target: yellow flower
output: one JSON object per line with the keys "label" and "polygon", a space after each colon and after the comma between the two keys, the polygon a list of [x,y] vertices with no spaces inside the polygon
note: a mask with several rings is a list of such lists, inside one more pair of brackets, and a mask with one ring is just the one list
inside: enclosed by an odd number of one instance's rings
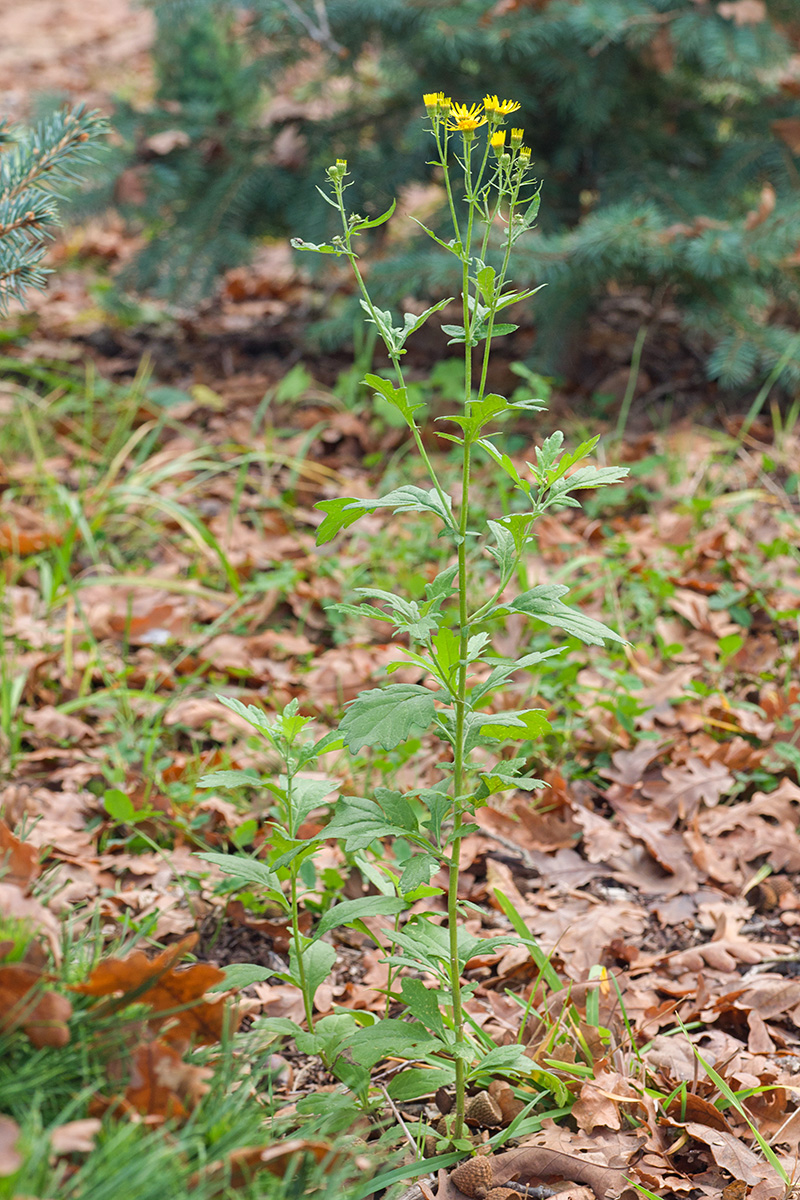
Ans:
{"label": "yellow flower", "polygon": [[476,104],[469,106],[456,102],[451,105],[450,113],[451,119],[447,129],[466,133],[470,133],[486,123],[487,119],[481,112],[480,106]]}
{"label": "yellow flower", "polygon": [[451,99],[445,96],[443,92],[429,93],[423,94],[423,101],[428,115],[435,124],[449,116],[451,107]]}
{"label": "yellow flower", "polygon": [[445,109],[449,111],[451,102],[449,98],[446,98],[442,91],[437,93],[428,93],[423,95],[423,101],[427,110],[431,113],[438,109]]}
{"label": "yellow flower", "polygon": [[447,127],[449,130],[472,134],[478,128],[487,122],[485,117],[480,118],[460,117],[454,122],[450,122]]}
{"label": "yellow flower", "polygon": [[520,128],[511,128],[510,144],[512,148],[519,148],[522,143],[524,135],[524,130]]}
{"label": "yellow flower", "polygon": [[483,104],[484,112],[494,121],[498,121],[504,117],[520,109],[520,103],[512,100],[506,100],[500,101],[496,95],[487,95],[484,99]]}
{"label": "yellow flower", "polygon": [[527,165],[530,161],[531,155],[531,149],[526,146],[521,146],[518,153],[518,161],[522,161],[523,165]]}
{"label": "yellow flower", "polygon": [[491,134],[490,141],[491,148],[498,158],[504,153],[505,146],[506,132],[504,131],[497,131]]}

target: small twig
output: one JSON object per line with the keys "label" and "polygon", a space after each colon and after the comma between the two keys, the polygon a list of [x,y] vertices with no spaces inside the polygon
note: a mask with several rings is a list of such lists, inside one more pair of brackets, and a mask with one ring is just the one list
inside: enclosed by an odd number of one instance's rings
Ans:
{"label": "small twig", "polygon": [[396,1106],[394,1102],[383,1085],[379,1085],[380,1090],[384,1096],[413,1151],[418,1162],[421,1158],[418,1143],[408,1127],[403,1117]]}

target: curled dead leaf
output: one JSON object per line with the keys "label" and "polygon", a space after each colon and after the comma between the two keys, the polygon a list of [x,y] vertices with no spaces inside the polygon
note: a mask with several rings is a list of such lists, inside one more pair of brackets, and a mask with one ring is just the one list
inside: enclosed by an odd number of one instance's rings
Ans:
{"label": "curled dead leaf", "polygon": [[88,1153],[93,1150],[96,1136],[99,1132],[102,1126],[101,1120],[95,1117],[89,1117],[68,1122],[54,1128],[50,1133],[50,1140],[51,1150],[57,1155],[64,1155],[76,1152]]}

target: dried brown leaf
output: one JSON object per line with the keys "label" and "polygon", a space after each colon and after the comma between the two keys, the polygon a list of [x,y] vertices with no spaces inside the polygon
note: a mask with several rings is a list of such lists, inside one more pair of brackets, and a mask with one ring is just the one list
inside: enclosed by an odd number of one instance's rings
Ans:
{"label": "dried brown leaf", "polygon": [[20,1134],[20,1129],[16,1122],[7,1116],[0,1115],[0,1177],[12,1175],[23,1165],[23,1159],[16,1147]]}
{"label": "dried brown leaf", "polygon": [[29,842],[23,842],[17,838],[4,822],[0,820],[0,878],[4,883],[15,885],[25,891],[31,882],[39,873],[38,861],[39,857],[38,849]]}
{"label": "dried brown leaf", "polygon": [[67,1023],[72,1013],[72,1007],[68,999],[44,987],[45,977],[39,969],[23,963],[14,963],[0,966],[0,1030],[9,1032],[20,1027],[35,1047],[63,1047],[70,1041],[70,1033]]}
{"label": "dried brown leaf", "polygon": [[84,984],[76,985],[73,990],[96,997],[114,997],[101,1007],[103,1012],[113,1012],[134,1002],[141,1002],[150,1006],[156,1016],[147,1018],[149,1024],[160,1029],[162,1038],[170,1042],[212,1044],[220,1040],[224,1031],[227,1012],[224,999],[206,1001],[201,998],[215,985],[224,981],[225,972],[204,962],[183,968],[175,967],[181,958],[196,944],[198,935],[194,932],[150,960],[139,950],[122,959],[111,958],[101,961]]}
{"label": "dried brown leaf", "polygon": [[708,1146],[716,1164],[731,1174],[734,1178],[743,1180],[751,1186],[765,1181],[771,1184],[779,1182],[778,1173],[761,1157],[752,1151],[741,1138],[732,1133],[695,1122],[688,1122],[685,1127],[690,1136]]}
{"label": "dried brown leaf", "polygon": [[58,1155],[64,1155],[76,1152],[89,1153],[94,1149],[95,1139],[102,1126],[102,1121],[95,1117],[91,1117],[72,1121],[55,1127],[50,1133],[50,1143],[52,1151]]}

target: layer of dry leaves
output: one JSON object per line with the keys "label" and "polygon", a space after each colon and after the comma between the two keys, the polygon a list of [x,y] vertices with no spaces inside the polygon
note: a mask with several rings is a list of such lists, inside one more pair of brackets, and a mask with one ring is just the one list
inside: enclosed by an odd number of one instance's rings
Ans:
{"label": "layer of dry leaves", "polygon": [[[495,890],[509,898],[559,972],[564,989],[546,993],[525,947],[508,947],[470,962],[470,1016],[500,1044],[518,1036],[522,1009],[507,993],[535,1003],[522,1035],[532,1062],[559,1073],[549,1032],[571,1005],[584,1017],[591,995],[610,1042],[584,1021],[580,1032],[595,1057],[591,1080],[560,1072],[575,1097],[570,1124],[545,1120],[539,1133],[493,1159],[492,1184],[568,1180],[574,1197],[619,1195],[632,1179],[662,1196],[765,1200],[785,1193],[737,1112],[716,1106],[719,1092],[675,1026],[682,1019],[698,1052],[745,1100],[751,1118],[793,1176],[800,1151],[800,975],[794,958],[800,914],[800,790],[790,754],[799,733],[797,511],[784,481],[800,467],[800,444],[791,434],[777,444],[767,423],[753,426],[724,477],[708,466],[717,442],[685,424],[627,446],[632,463],[658,453],[681,468],[669,473],[659,459],[649,480],[657,499],[623,506],[607,523],[575,512],[542,521],[539,555],[528,564],[532,582],[545,581],[573,560],[584,560],[590,612],[615,598],[612,620],[623,632],[634,619],[630,589],[672,585],[649,625],[636,625],[625,669],[639,689],[617,686],[596,654],[580,670],[569,751],[574,774],[541,762],[548,788],[535,808],[522,792],[478,812],[480,831],[463,844],[461,897],[478,906],[469,923],[476,934],[505,927]],[[195,848],[229,849],[237,827],[256,818],[255,848],[269,843],[268,815],[190,786],[199,774],[220,764],[276,770],[213,693],[226,692],[275,710],[295,696],[324,729],[345,701],[379,680],[399,651],[366,626],[337,643],[325,605],[347,595],[379,532],[383,549],[409,539],[408,525],[369,518],[334,557],[315,551],[316,501],[338,493],[371,494],[381,483],[362,463],[392,453],[399,438],[314,389],[276,418],[289,427],[272,461],[250,469],[243,491],[234,472],[205,477],[190,465],[153,488],[165,500],[180,492],[216,537],[242,585],[266,572],[266,585],[242,600],[222,577],[214,553],[159,517],[158,542],[129,572],[93,562],[80,544],[72,562],[76,589],[64,602],[48,607],[28,556],[60,548],[69,534],[42,502],[34,463],[24,455],[0,464],[0,565],[6,580],[3,621],[12,673],[23,677],[20,751],[8,755],[0,791],[0,916],[28,921],[38,934],[22,962],[9,962],[0,938],[0,1030],[20,1030],[39,1048],[66,1044],[75,995],[91,998],[98,1021],[138,1003],[128,1047],[132,1068],[124,1085],[112,1075],[91,1116],[62,1127],[52,1145],[57,1154],[89,1150],[103,1112],[158,1121],[185,1118],[207,1089],[208,1071],[187,1061],[190,1045],[214,1045],[222,1031],[221,966],[246,960],[281,971],[288,949],[285,923],[218,897],[214,872],[200,871]],[[212,307],[184,322],[178,366],[165,377],[188,393],[148,465],[168,467],[201,446],[224,460],[232,445],[253,447],[253,412],[286,366],[267,354],[249,366],[235,339],[257,326],[278,331],[310,297],[279,245],[264,249],[251,269],[232,272]],[[0,15],[0,79],[8,80],[15,115],[25,115],[30,92],[44,86],[103,103],[108,61],[138,63],[151,35],[147,12],[106,4],[101,14],[66,0],[36,0]],[[149,815],[144,830],[168,850],[132,852],[129,834],[109,821],[99,797],[119,763],[120,728],[106,694],[124,678],[130,722],[140,729],[164,706],[158,772],[128,752],[121,787]],[[71,996],[58,981],[59,919],[66,912],[86,921],[99,909],[109,941],[123,918],[144,925],[165,950],[103,959]],[[86,348],[61,337],[102,331],[103,314],[86,313],[85,277],[67,271],[38,305],[37,334],[20,356],[79,360]],[[374,939],[340,930],[336,972],[317,994],[318,1014],[340,1006],[382,1011],[386,977]],[[68,419],[44,470],[94,517],[106,501],[101,448],[94,463]],[[303,1020],[295,989],[270,981],[248,988],[247,1011]],[[114,263],[130,254],[131,240],[113,221],[83,232],[83,250]],[[240,1179],[261,1166],[280,1174],[294,1149],[328,1150],[307,1143],[240,1152]],[[393,777],[398,786],[418,786],[435,777],[436,749],[425,744]],[[119,352],[104,367],[123,380],[137,366],[138,342],[115,332]],[[0,1115],[0,1176],[17,1170],[16,1125]],[[305,1067],[286,1061],[283,1081],[287,1106],[314,1086]],[[530,631],[512,618],[497,648],[521,654]],[[121,546],[149,517],[133,510],[113,535]],[[14,419],[16,391],[10,384],[0,397],[0,422]],[[329,844],[317,865],[348,871],[337,846]],[[206,876],[190,907],[182,881],[187,872]],[[624,721],[614,702],[622,693],[635,696],[637,713]],[[714,499],[696,522],[691,500],[705,488]],[[662,1112],[652,1093],[668,1096],[683,1083],[686,1093]],[[442,1175],[438,1200],[459,1200],[462,1193]],[[626,340],[611,316],[593,335]],[[353,899],[368,885],[351,871],[344,894]],[[737,0],[733,19],[751,19],[755,5]],[[527,675],[511,701],[532,702]],[[739,635],[736,653],[722,654],[720,640]],[[752,619],[739,624],[731,588]],[[136,429],[158,415],[143,402]]]}

